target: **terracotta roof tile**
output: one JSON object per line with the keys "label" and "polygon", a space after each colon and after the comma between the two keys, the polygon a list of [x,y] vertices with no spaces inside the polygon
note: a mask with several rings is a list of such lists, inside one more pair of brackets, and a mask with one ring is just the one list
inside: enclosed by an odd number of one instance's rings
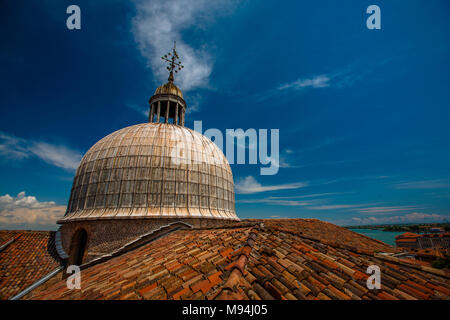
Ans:
{"label": "terracotta roof tile", "polygon": [[[449,299],[450,287],[449,279],[445,272],[428,272],[420,267],[395,260],[389,261],[376,255],[376,251],[395,252],[392,247],[359,235],[345,229],[313,219],[280,220],[253,220],[237,223],[234,227],[213,229],[179,230],[112,259],[86,269],[82,271],[83,287],[78,291],[68,291],[62,281],[38,288],[25,297],[33,299],[179,299],[286,299],[293,300],[344,299],[366,300],[373,299]],[[382,289],[370,290],[365,286],[368,276],[364,271],[371,264],[379,265],[382,272]]]}
{"label": "terracotta roof tile", "polygon": [[56,269],[61,264],[55,248],[54,243],[55,232],[41,231],[0,231],[0,244],[7,244],[12,238],[14,241],[4,248],[0,253],[0,299],[7,299],[12,297]]}

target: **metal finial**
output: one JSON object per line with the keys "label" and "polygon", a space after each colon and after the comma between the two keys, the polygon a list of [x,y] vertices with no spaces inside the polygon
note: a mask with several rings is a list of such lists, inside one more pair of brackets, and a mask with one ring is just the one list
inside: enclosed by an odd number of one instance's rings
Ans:
{"label": "metal finial", "polygon": [[177,52],[176,49],[176,41],[174,41],[174,46],[171,54],[169,51],[169,53],[161,57],[161,59],[169,63],[170,64],[166,67],[169,72],[170,72],[168,80],[169,82],[173,82],[174,81],[173,70],[176,73],[185,67],[182,65]]}

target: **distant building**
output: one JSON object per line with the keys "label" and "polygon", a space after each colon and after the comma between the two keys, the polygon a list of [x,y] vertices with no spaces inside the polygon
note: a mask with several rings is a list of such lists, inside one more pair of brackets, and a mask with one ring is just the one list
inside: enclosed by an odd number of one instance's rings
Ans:
{"label": "distant building", "polygon": [[406,249],[410,252],[415,254],[419,258],[427,260],[432,260],[450,253],[450,233],[418,234],[407,232],[396,237],[396,243],[397,247]]}
{"label": "distant building", "polygon": [[438,234],[429,234],[421,235],[418,239],[418,245],[420,249],[434,248],[449,249],[450,249],[450,233],[442,233]]}
{"label": "distant building", "polygon": [[396,246],[402,248],[408,248],[406,249],[413,248],[417,248],[418,246],[418,241],[417,239],[421,237],[419,234],[411,233],[412,232],[407,232],[396,237]]}
{"label": "distant building", "polygon": [[443,227],[429,226],[419,226],[420,232],[421,233],[445,233],[445,229]]}

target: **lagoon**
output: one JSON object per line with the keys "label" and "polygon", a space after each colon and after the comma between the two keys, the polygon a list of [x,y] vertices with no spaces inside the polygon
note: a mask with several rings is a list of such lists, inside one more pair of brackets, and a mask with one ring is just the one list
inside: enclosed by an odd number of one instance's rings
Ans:
{"label": "lagoon", "polygon": [[383,242],[390,245],[395,246],[395,237],[399,235],[405,233],[403,232],[398,232],[384,231],[377,229],[355,229],[349,228],[349,230],[362,234],[369,237]]}

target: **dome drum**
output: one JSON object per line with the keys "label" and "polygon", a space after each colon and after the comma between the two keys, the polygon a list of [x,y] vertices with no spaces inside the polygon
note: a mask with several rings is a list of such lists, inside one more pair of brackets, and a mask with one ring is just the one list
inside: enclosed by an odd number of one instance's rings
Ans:
{"label": "dome drum", "polygon": [[143,238],[150,236],[148,235],[157,237],[161,235],[160,230],[169,229],[174,230],[177,225],[184,224],[184,228],[211,228],[221,226],[226,226],[234,224],[234,220],[199,218],[194,218],[182,220],[175,218],[159,218],[155,219],[121,219],[87,220],[73,221],[63,224],[60,229],[62,249],[66,255],[71,256],[74,239],[80,230],[85,230],[87,237],[84,256],[81,263],[86,263],[102,256],[109,255],[132,243],[138,242]]}

